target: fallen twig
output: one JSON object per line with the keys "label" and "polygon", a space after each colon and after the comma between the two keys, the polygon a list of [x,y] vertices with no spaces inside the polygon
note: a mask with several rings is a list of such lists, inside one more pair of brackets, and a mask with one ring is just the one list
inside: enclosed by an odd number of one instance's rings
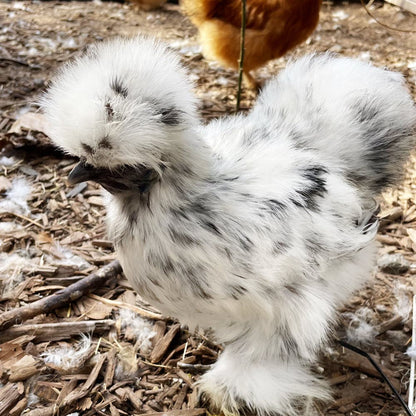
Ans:
{"label": "fallen twig", "polygon": [[78,299],[92,290],[96,287],[100,287],[107,282],[115,279],[122,271],[121,264],[117,261],[113,261],[96,272],[65,288],[57,292],[50,296],[44,298],[22,307],[13,309],[0,315],[0,331],[4,330],[40,314],[47,313],[68,303]]}
{"label": "fallen twig", "polygon": [[31,67],[31,65],[26,62],[25,62],[21,60],[5,57],[0,57],[0,61],[12,63],[16,63],[17,64],[23,66]]}
{"label": "fallen twig", "polygon": [[47,228],[38,222],[29,218],[28,217],[14,212],[6,211],[0,213],[0,216],[14,216],[18,218],[22,219],[42,229],[43,229]]}
{"label": "fallen twig", "polygon": [[25,334],[34,335],[36,342],[55,341],[69,338],[74,335],[82,333],[100,332],[109,330],[114,325],[115,321],[107,319],[109,320],[83,321],[65,322],[41,324],[33,324],[17,326],[0,332],[0,343],[6,342]]}
{"label": "fallen twig", "polygon": [[193,364],[181,362],[178,362],[177,365],[180,368],[184,369],[188,371],[200,372],[204,372],[210,370],[212,367],[212,365],[197,364]]}
{"label": "fallen twig", "polygon": [[388,331],[396,328],[403,323],[403,317],[401,316],[397,316],[387,321],[382,322],[376,329],[377,329],[377,336],[383,334]]}

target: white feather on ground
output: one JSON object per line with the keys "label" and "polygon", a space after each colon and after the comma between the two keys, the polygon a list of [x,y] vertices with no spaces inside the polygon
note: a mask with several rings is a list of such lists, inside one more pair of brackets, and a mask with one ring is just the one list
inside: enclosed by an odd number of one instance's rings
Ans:
{"label": "white feather on ground", "polygon": [[0,236],[8,235],[23,229],[23,226],[17,223],[10,221],[4,221],[0,222]]}
{"label": "white feather on ground", "polygon": [[27,396],[27,403],[26,408],[29,408],[34,405],[40,402],[40,398],[33,392],[31,390]]}
{"label": "white feather on ground", "polygon": [[52,347],[43,352],[40,356],[46,364],[50,365],[54,368],[66,372],[72,369],[79,369],[85,361],[86,355],[90,348],[92,343],[91,338],[85,335],[81,335],[81,340],[76,344],[57,347]]}
{"label": "white feather on ground", "polygon": [[411,346],[407,349],[406,353],[411,359],[416,360],[416,346]]}
{"label": "white feather on ground", "polygon": [[155,333],[153,329],[153,324],[132,311],[127,309],[120,309],[119,313],[119,317],[121,321],[121,329],[124,331],[129,331],[129,334],[134,336],[135,341],[137,346],[141,352],[145,354],[149,353],[152,346],[152,338],[154,337]]}
{"label": "white feather on ground", "polygon": [[[374,341],[374,338],[377,334],[377,328],[372,324],[378,320],[374,311],[367,307],[361,307],[353,313],[343,313],[344,317],[350,320],[346,333],[348,341],[352,343],[364,344],[368,344]],[[409,318],[412,309],[411,297],[409,296],[410,290],[406,285],[396,282],[393,289],[393,292],[396,302],[393,306],[393,312],[395,316],[400,316],[404,322]],[[408,351],[412,351],[410,348]]]}
{"label": "white feather on ground", "polygon": [[18,214],[22,215],[26,215],[30,213],[30,210],[27,202],[30,197],[32,188],[31,185],[25,178],[21,177],[22,178],[15,178],[12,183],[12,187],[6,192],[6,196],[0,203],[0,212],[9,212]]}
{"label": "white feather on ground", "polygon": [[410,294],[411,290],[405,285],[400,283],[396,283],[394,287],[393,292],[397,302],[393,308],[395,315],[402,317],[403,321],[408,319],[412,310],[412,302]]}
{"label": "white feather on ground", "polygon": [[16,162],[16,161],[13,157],[9,157],[3,156],[1,157],[0,158],[0,166],[7,167],[13,166]]}
{"label": "white feather on ground", "polygon": [[7,297],[12,294],[14,288],[24,280],[24,274],[30,273],[38,265],[38,259],[31,259],[26,252],[21,251],[10,254],[8,253],[0,253],[0,275],[1,287],[0,292],[2,297]]}
{"label": "white feather on ground", "polygon": [[349,343],[356,344],[368,344],[372,342],[377,334],[377,331],[372,322],[375,322],[375,315],[374,311],[367,307],[363,307],[358,309],[353,313],[345,313],[342,315],[350,320],[346,333],[347,339]]}
{"label": "white feather on ground", "polygon": [[81,257],[73,253],[69,247],[65,247],[58,243],[56,243],[54,247],[56,256],[46,255],[45,257],[48,263],[53,265],[72,266],[78,267],[80,270],[85,269],[91,266],[91,264]]}

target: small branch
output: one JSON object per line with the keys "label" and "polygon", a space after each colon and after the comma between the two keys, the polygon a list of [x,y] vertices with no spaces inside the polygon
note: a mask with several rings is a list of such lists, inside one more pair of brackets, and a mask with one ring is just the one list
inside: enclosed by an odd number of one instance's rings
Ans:
{"label": "small branch", "polygon": [[238,87],[237,96],[236,111],[240,111],[240,105],[242,88],[243,70],[244,66],[245,44],[245,40],[246,18],[246,0],[241,0],[241,11],[242,15],[241,22],[241,30],[240,51],[240,55],[238,63],[239,65],[239,70]]}
{"label": "small branch", "polygon": [[0,343],[3,343],[23,335],[29,334],[34,336],[37,342],[54,341],[71,338],[69,337],[82,333],[101,332],[109,330],[115,323],[113,320],[98,320],[94,321],[80,321],[40,324],[33,324],[16,326],[0,332]]}
{"label": "small branch", "polygon": [[400,325],[403,324],[403,317],[399,316],[397,316],[393,318],[380,324],[376,329],[377,331],[377,336],[383,334],[388,331],[396,328]]}
{"label": "small branch", "polygon": [[11,58],[5,57],[0,57],[0,61],[12,63],[15,63],[19,65],[24,66],[30,67],[31,66],[27,63],[23,61]]}
{"label": "small branch", "polygon": [[20,219],[22,219],[42,229],[46,229],[44,228],[46,227],[36,221],[29,218],[23,215],[16,213],[8,211],[6,211],[1,213],[0,212],[0,216],[14,216]]}
{"label": "small branch", "polygon": [[179,368],[184,369],[187,371],[200,372],[205,372],[211,369],[212,367],[212,365],[197,364],[193,364],[181,362],[178,362],[177,365]]}
{"label": "small branch", "polygon": [[109,281],[114,280],[122,271],[121,264],[117,261],[113,261],[96,272],[67,287],[57,292],[50,296],[44,298],[22,307],[13,309],[0,315],[0,332],[14,325],[41,314],[47,313],[57,308],[62,307],[71,302],[78,299],[95,288],[103,285]]}

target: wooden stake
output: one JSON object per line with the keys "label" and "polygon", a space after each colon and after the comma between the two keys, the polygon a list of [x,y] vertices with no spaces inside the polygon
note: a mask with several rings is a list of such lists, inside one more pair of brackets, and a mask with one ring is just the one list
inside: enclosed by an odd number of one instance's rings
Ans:
{"label": "wooden stake", "polygon": [[241,94],[242,88],[243,71],[244,65],[245,43],[246,16],[246,0],[241,0],[241,11],[242,15],[241,24],[241,29],[240,52],[240,57],[238,62],[239,64],[239,70],[238,87],[237,96],[236,111],[238,112],[240,109]]}
{"label": "wooden stake", "polygon": [[[414,403],[415,395],[414,391],[415,381],[415,359],[411,357],[410,376],[409,380],[408,401],[408,406],[411,411],[414,412],[416,411]],[[412,351],[415,351],[416,345],[416,310],[415,312],[416,306],[416,294],[413,298],[413,305],[412,336]]]}

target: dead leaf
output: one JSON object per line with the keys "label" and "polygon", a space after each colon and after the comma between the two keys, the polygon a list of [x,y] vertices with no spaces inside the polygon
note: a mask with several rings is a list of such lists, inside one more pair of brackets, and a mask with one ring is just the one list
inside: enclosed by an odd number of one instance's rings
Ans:
{"label": "dead leaf", "polygon": [[414,229],[408,228],[407,231],[408,234],[413,243],[416,243],[416,230]]}
{"label": "dead leaf", "polygon": [[131,305],[136,305],[136,294],[131,290],[125,290],[117,299],[117,301],[125,303]]}
{"label": "dead leaf", "polygon": [[112,313],[113,307],[88,297],[85,297],[80,299],[77,303],[80,313],[92,319],[100,320],[108,317]]}
{"label": "dead leaf", "polygon": [[45,118],[43,114],[39,113],[27,112],[21,116],[13,123],[8,132],[8,133],[13,134],[11,133],[18,134],[22,134],[22,129],[27,130],[38,131],[43,133],[47,136],[47,123]]}

